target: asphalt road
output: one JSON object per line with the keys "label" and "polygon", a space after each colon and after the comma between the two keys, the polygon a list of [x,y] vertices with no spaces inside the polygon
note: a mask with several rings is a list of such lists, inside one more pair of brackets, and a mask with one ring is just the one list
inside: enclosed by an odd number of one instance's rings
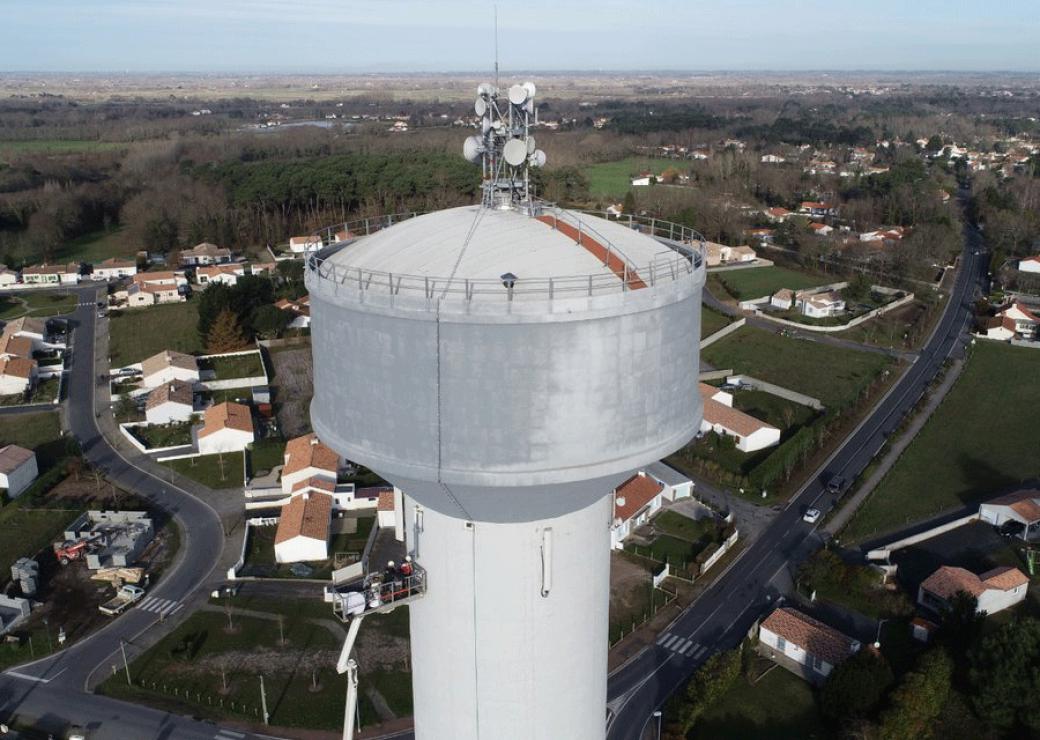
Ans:
{"label": "asphalt road", "polygon": [[81,303],[71,317],[70,367],[66,377],[68,392],[65,406],[68,428],[82,446],[84,456],[118,485],[145,498],[172,516],[182,529],[181,551],[147,595],[143,607],[132,608],[95,634],[50,657],[0,674],[0,720],[13,713],[40,718],[43,728],[58,733],[71,723],[93,727],[91,738],[225,738],[232,740],[236,734],[218,735],[216,726],[90,694],[85,689],[92,678],[100,679],[122,665],[121,646],[125,643],[132,660],[136,640],[162,620],[179,615],[185,600],[194,595],[207,580],[220,556],[224,535],[218,515],[209,505],[166,481],[160,480],[133,466],[108,444],[98,430],[94,409],[96,378],[94,351],[96,312],[94,301],[95,287],[77,288]]}
{"label": "asphalt road", "polygon": [[819,472],[791,501],[754,543],[750,545],[716,583],[659,635],[658,641],[609,677],[608,700],[612,713],[607,736],[613,740],[635,740],[642,738],[654,711],[693,674],[696,668],[715,652],[737,646],[756,621],[768,611],[779,595],[770,584],[780,572],[801,562],[823,543],[814,526],[802,521],[803,511],[813,505],[826,514],[835,502],[824,486],[833,474],[854,478],[868,465],[907,413],[911,410],[948,358],[962,351],[970,335],[974,290],[985,285],[987,256],[979,253],[982,241],[976,230],[966,227],[961,267],[946,310],[917,360]]}

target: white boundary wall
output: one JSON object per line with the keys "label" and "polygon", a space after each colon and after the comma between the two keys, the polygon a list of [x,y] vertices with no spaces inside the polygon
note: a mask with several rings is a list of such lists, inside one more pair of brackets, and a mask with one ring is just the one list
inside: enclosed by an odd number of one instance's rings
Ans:
{"label": "white boundary wall", "polygon": [[740,318],[705,338],[701,339],[699,346],[701,350],[726,336],[738,330],[746,324],[746,318]]}

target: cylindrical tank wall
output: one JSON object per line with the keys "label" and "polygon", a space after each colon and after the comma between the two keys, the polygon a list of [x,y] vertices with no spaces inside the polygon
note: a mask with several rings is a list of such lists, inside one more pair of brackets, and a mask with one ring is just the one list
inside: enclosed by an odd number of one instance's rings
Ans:
{"label": "cylindrical tank wall", "polygon": [[498,487],[550,485],[625,473],[673,452],[696,434],[700,419],[696,380],[699,370],[700,289],[689,288],[674,301],[643,304],[636,297],[613,313],[584,317],[568,314],[483,320],[479,317],[397,312],[333,296],[311,284],[315,393],[311,408],[312,423],[322,440],[349,459],[391,476],[464,485]]}
{"label": "cylindrical tank wall", "polygon": [[429,574],[427,595],[411,605],[411,640],[416,737],[421,740],[540,739],[594,740],[605,736],[609,593],[611,496],[605,495],[591,505],[561,517],[524,523],[471,522],[442,515],[405,497],[405,531],[411,552]]}

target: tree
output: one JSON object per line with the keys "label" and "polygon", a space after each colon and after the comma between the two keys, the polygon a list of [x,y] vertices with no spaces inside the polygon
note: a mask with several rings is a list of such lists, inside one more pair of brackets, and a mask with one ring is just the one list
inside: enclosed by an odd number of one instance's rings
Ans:
{"label": "tree", "polygon": [[980,718],[989,725],[1002,733],[1010,733],[1018,723],[1036,732],[1040,729],[1040,720],[1035,711],[1035,697],[1040,687],[1040,620],[1028,617],[1003,626],[997,631],[986,636],[969,653],[969,682],[972,687],[972,704]]}
{"label": "tree", "polygon": [[733,686],[740,677],[742,660],[740,649],[715,653],[700,667],[690,680],[683,692],[672,701],[669,713],[669,732],[672,734],[688,732],[705,710],[720,700]]}
{"label": "tree", "polygon": [[265,304],[256,308],[253,314],[252,321],[253,328],[260,337],[267,339],[276,338],[284,331],[292,319],[286,311],[281,310],[270,304]]}
{"label": "tree", "polygon": [[841,722],[866,717],[879,705],[881,700],[894,681],[894,675],[888,663],[883,656],[871,649],[863,649],[836,667],[820,691],[819,700],[821,712],[832,721]]}
{"label": "tree", "polygon": [[883,740],[919,740],[930,737],[933,726],[943,709],[949,695],[953,669],[952,660],[942,648],[936,648],[922,656],[916,669],[905,675],[902,681],[892,694],[889,708],[883,712],[880,718],[880,735]]}
{"label": "tree", "polygon": [[214,354],[236,351],[245,347],[247,343],[243,335],[236,315],[229,309],[225,309],[217,317],[207,336],[207,352]]}
{"label": "tree", "polygon": [[635,215],[637,210],[637,206],[634,194],[631,190],[628,190],[624,197],[622,207],[623,213],[627,215]]}
{"label": "tree", "polygon": [[937,134],[933,134],[928,140],[926,146],[926,151],[931,152],[938,152],[943,149],[944,145],[942,137]]}

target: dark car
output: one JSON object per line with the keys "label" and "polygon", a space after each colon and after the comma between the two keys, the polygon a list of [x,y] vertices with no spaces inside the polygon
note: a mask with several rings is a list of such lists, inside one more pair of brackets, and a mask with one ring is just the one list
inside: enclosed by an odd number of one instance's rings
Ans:
{"label": "dark car", "polygon": [[829,481],[827,485],[827,491],[840,497],[849,489],[850,481],[845,476],[835,475]]}

